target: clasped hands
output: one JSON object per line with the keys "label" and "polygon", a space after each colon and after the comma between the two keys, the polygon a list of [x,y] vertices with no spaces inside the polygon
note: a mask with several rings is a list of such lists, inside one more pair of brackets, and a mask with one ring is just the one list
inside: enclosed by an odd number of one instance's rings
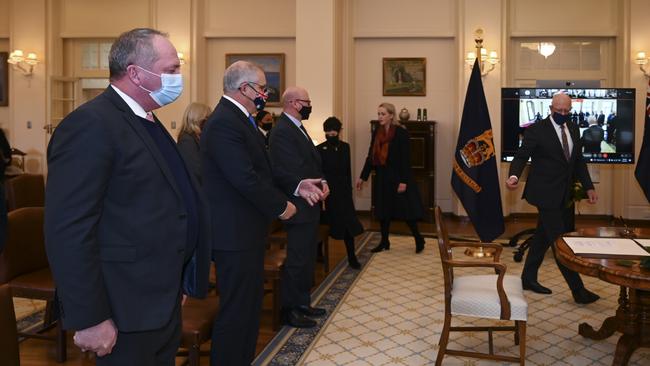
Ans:
{"label": "clasped hands", "polygon": [[317,202],[322,201],[326,199],[330,192],[327,182],[319,178],[313,179],[305,179],[300,182],[298,189],[298,195],[307,201],[310,206],[314,206]]}
{"label": "clasped hands", "polygon": [[75,344],[84,352],[88,351],[95,352],[98,357],[101,357],[111,353],[117,339],[117,329],[112,319],[108,319],[94,326],[82,330],[76,331],[73,339]]}

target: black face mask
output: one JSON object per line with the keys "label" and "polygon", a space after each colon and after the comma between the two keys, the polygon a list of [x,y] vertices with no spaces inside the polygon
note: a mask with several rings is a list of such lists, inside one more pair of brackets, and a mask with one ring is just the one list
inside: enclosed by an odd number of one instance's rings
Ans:
{"label": "black face mask", "polygon": [[272,129],[273,125],[270,121],[269,123],[261,123],[260,128],[265,131],[270,131]]}
{"label": "black face mask", "polygon": [[561,113],[554,112],[552,115],[552,117],[555,123],[559,125],[563,125],[564,124],[569,120],[569,116],[560,114]]}
{"label": "black face mask", "polygon": [[253,101],[256,107],[257,111],[260,111],[264,109],[266,104],[266,100],[260,96],[257,96]]}
{"label": "black face mask", "polygon": [[311,114],[312,108],[311,106],[305,106],[303,105],[299,112],[302,120],[307,120]]}
{"label": "black face mask", "polygon": [[339,136],[337,134],[336,136],[326,135],[326,139],[328,143],[333,144],[338,144],[339,140]]}

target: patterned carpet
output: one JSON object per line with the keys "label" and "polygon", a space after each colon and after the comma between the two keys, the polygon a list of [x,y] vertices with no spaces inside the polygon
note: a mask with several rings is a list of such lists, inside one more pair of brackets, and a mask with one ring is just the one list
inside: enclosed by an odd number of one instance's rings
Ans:
{"label": "patterned carpet", "polygon": [[[279,337],[255,364],[260,365],[433,365],[437,352],[437,344],[442,326],[444,310],[443,279],[435,239],[427,239],[427,246],[423,254],[415,255],[413,238],[400,236],[391,236],[391,249],[371,256],[360,273],[347,271],[331,282],[329,289],[323,289],[319,305],[328,308],[328,317],[320,321],[318,329],[295,331],[285,327]],[[590,277],[583,277],[587,287],[601,296],[601,300],[591,305],[578,305],[573,302],[571,295],[549,251],[540,272],[540,282],[554,291],[553,295],[541,295],[526,291],[529,307],[529,318],[527,330],[527,365],[611,365],[618,334],[600,342],[584,338],[577,333],[578,322],[585,321],[594,326],[600,326],[604,318],[613,315],[617,305],[618,287]],[[451,334],[450,348],[487,351],[487,334],[466,332]],[[495,352],[516,355],[519,349],[514,346],[512,333],[495,334]],[[502,363],[446,355],[443,365],[493,365]],[[523,264],[512,261],[513,248],[503,248],[502,261],[508,265],[508,273],[519,276]],[[640,348],[633,355],[628,365],[650,365],[650,348]],[[368,252],[379,240],[379,234],[373,233],[360,251],[362,258],[370,256]],[[454,317],[452,324],[487,324],[474,322],[469,318]],[[483,273],[480,269],[470,269],[455,275]],[[330,296],[331,290],[335,293],[345,292],[334,305],[336,296]]]}

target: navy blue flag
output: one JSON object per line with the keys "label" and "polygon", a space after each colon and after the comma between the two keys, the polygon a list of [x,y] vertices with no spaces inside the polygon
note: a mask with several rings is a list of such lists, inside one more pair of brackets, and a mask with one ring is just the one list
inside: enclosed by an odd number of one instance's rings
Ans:
{"label": "navy blue flag", "polygon": [[645,195],[647,200],[650,202],[650,79],[649,82],[646,98],[646,107],[644,131],[642,144],[635,171],[635,176]]}
{"label": "navy blue flag", "polygon": [[464,207],[479,237],[482,242],[490,242],[503,233],[505,229],[504,223],[492,130],[487,103],[485,97],[478,60],[475,60],[467,91],[457,144],[455,149],[451,182],[453,189]]}

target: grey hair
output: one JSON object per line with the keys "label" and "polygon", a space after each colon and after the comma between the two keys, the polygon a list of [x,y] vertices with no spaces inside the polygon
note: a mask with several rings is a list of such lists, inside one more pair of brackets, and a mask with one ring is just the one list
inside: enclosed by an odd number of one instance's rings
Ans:
{"label": "grey hair", "polygon": [[158,54],[153,45],[152,39],[157,36],[168,38],[167,34],[151,28],[136,28],[121,34],[112,45],[109,54],[109,65],[110,75],[109,79],[112,81],[118,80],[124,76],[129,65],[136,64],[145,67],[149,67],[159,58]]}
{"label": "grey hair", "polygon": [[258,66],[256,64],[245,61],[237,61],[228,67],[224,73],[223,88],[224,93],[231,93],[239,89],[242,84],[248,82],[255,82],[259,81],[258,76],[259,73],[263,73],[263,70]]}

